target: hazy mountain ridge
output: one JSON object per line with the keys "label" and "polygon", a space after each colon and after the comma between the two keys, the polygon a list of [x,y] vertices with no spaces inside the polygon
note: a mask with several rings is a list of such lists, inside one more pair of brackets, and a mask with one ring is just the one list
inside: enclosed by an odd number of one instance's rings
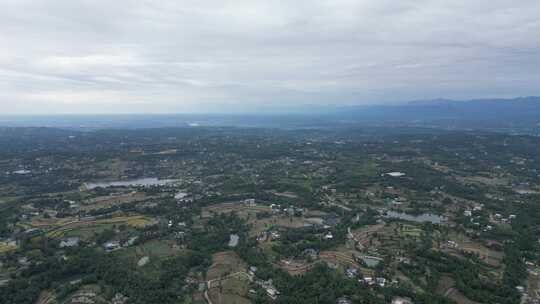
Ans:
{"label": "hazy mountain ridge", "polygon": [[[450,117],[461,118],[467,117],[476,118],[491,118],[486,114],[493,114],[505,116],[516,114],[531,116],[535,115],[540,112],[540,97],[532,96],[530,97],[522,97],[511,99],[478,99],[461,101],[461,100],[438,99],[430,100],[412,101],[404,104],[394,105],[367,106],[349,107],[346,111],[348,112],[352,110],[369,114],[380,114],[389,116],[396,115],[401,116],[405,114],[409,115],[413,114],[421,119],[446,118]],[[436,117],[422,116],[426,114],[438,115]]]}
{"label": "hazy mountain ridge", "polygon": [[174,127],[210,127],[223,126],[285,128],[329,128],[355,126],[406,126],[451,129],[477,129],[536,134],[540,133],[540,97],[533,96],[508,99],[481,99],[462,101],[443,99],[416,101],[391,105],[318,106],[306,107],[306,111],[288,114],[263,112],[230,114],[174,114],[152,115],[73,115],[29,116],[10,116],[0,117],[0,126],[9,127],[52,127],[82,130],[115,129],[132,129]]}
{"label": "hazy mountain ridge", "polygon": [[349,107],[336,113],[336,115],[364,123],[375,123],[379,124],[390,123],[418,124],[431,125],[436,127],[467,128],[481,128],[496,129],[515,128],[538,129],[540,121],[540,97],[522,97],[511,99],[484,99],[460,101],[441,99],[426,101],[415,101],[399,105],[390,105],[355,107]]}

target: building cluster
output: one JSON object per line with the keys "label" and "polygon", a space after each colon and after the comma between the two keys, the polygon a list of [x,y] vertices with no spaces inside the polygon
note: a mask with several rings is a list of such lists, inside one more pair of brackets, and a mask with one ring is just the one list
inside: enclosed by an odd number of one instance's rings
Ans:
{"label": "building cluster", "polygon": [[274,300],[280,295],[280,293],[276,287],[274,286],[273,281],[272,279],[264,280],[259,279],[256,277],[257,267],[253,266],[251,266],[248,272],[249,280],[263,289],[270,298]]}

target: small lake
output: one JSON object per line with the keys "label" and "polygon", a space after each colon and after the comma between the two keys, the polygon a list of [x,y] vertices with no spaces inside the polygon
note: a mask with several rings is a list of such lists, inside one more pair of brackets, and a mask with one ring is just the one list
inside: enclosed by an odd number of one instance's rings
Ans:
{"label": "small lake", "polygon": [[140,179],[129,180],[123,181],[99,182],[88,183],[84,183],[84,186],[89,190],[97,188],[122,187],[153,186],[162,186],[175,183],[179,180],[167,179],[163,179],[161,180],[157,178],[142,178]]}
{"label": "small lake", "polygon": [[434,224],[439,224],[441,223],[446,219],[443,217],[435,214],[427,213],[416,215],[412,215],[400,212],[388,211],[385,217],[388,218],[398,219],[407,221],[418,222],[430,222]]}

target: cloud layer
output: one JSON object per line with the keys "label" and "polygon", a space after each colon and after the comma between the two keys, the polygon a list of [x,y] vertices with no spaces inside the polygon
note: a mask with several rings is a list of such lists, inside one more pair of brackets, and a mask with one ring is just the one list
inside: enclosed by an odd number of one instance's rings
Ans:
{"label": "cloud layer", "polygon": [[229,112],[285,109],[291,106],[318,104],[369,104],[442,97],[449,98],[504,97],[538,94],[540,79],[540,2],[536,0],[455,0],[401,0],[255,1],[164,1],[141,0],[135,1],[3,0],[0,11],[0,113],[84,113]]}

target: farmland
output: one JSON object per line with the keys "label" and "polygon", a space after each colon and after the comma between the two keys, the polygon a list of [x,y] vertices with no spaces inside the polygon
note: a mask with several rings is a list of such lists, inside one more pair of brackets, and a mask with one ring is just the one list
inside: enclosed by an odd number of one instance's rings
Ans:
{"label": "farmland", "polygon": [[538,289],[538,196],[533,192],[540,188],[538,153],[532,153],[540,143],[537,138],[499,134],[453,133],[367,133],[362,135],[350,130],[310,130],[288,131],[219,128],[179,130],[175,129],[99,131],[73,135],[53,133],[34,150],[28,149],[23,136],[0,150],[10,161],[0,162],[0,170],[19,173],[0,175],[0,290],[10,298],[24,298],[17,304],[86,302],[90,303],[148,303],[252,303],[261,304],[318,303],[332,304],[349,299],[354,303],[385,304],[404,297],[417,304],[482,303],[514,304],[539,298]]}

